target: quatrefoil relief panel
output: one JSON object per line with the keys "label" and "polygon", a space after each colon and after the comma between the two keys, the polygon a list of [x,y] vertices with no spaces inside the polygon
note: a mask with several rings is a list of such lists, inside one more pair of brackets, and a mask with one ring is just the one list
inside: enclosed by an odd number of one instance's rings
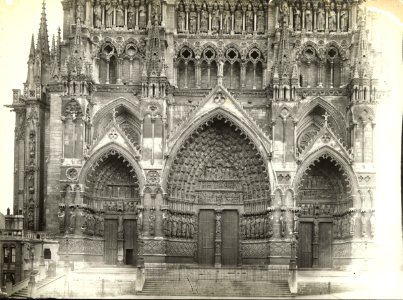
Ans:
{"label": "quatrefoil relief panel", "polygon": [[223,93],[219,93],[215,96],[214,101],[214,103],[218,104],[216,105],[220,105],[224,104],[224,103],[226,99],[222,94]]}

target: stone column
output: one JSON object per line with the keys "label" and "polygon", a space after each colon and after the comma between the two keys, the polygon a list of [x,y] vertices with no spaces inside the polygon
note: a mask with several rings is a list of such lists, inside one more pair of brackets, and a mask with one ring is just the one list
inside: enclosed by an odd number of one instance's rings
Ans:
{"label": "stone column", "polygon": [[124,251],[123,247],[124,239],[124,218],[122,210],[117,217],[118,218],[117,237],[117,264],[119,265],[123,265],[124,263],[123,259],[124,257]]}
{"label": "stone column", "polygon": [[123,64],[123,60],[122,58],[118,58],[117,61],[117,84],[122,84],[122,74]]}
{"label": "stone column", "polygon": [[87,1],[86,4],[86,22],[85,24],[89,27],[91,27],[93,23],[93,6],[91,1]]}
{"label": "stone column", "polygon": [[215,248],[215,267],[221,267],[221,242],[222,244],[221,235],[221,217],[222,211],[220,210],[216,210],[216,227]]}

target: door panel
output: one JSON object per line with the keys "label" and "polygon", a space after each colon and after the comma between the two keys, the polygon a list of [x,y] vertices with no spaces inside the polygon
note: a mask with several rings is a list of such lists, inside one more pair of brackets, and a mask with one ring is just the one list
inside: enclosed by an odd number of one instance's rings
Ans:
{"label": "door panel", "polygon": [[200,210],[199,217],[199,224],[198,253],[198,258],[199,264],[204,265],[214,265],[214,244],[215,222],[215,212],[212,210]]}
{"label": "door panel", "polygon": [[298,258],[297,263],[299,268],[311,268],[312,266],[312,234],[313,224],[311,223],[305,222],[301,222],[300,224],[299,233],[298,254]]}
{"label": "door panel", "polygon": [[238,259],[238,212],[234,210],[224,210],[222,213],[222,265],[237,265]]}
{"label": "door panel", "polygon": [[332,266],[332,223],[326,222],[319,224],[319,267],[326,268],[331,268]]}
{"label": "door panel", "polygon": [[105,263],[108,264],[116,264],[117,262],[117,220],[105,220],[105,227],[104,231],[105,235]]}
{"label": "door panel", "polygon": [[125,220],[124,223],[124,243],[125,263],[131,265],[136,265],[137,251],[137,227],[136,220]]}

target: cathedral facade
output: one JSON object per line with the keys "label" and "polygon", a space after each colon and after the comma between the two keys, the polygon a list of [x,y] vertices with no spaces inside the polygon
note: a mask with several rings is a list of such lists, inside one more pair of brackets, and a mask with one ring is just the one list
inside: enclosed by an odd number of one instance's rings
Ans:
{"label": "cathedral facade", "polygon": [[25,230],[48,232],[59,242],[59,256],[81,261],[110,264],[175,263],[222,266],[259,265],[288,265],[292,256],[296,256],[299,268],[345,268],[353,264],[363,266],[369,259],[375,233],[373,135],[375,123],[375,106],[381,95],[373,66],[377,54],[372,50],[367,29],[368,18],[360,0],[230,0],[226,1],[162,0],[62,0],[64,16],[62,29],[49,46],[44,3],[36,46],[33,36],[28,63],[28,75],[23,91],[13,89],[13,102],[10,106],[16,114],[15,135],[14,214],[23,215]]}

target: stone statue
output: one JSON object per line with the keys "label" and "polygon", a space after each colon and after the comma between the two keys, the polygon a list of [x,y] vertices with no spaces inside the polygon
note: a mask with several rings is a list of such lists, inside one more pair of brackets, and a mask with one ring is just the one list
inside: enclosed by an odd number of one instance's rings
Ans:
{"label": "stone statue", "polygon": [[196,12],[192,11],[191,13],[190,11],[189,18],[189,32],[192,33],[196,33],[197,29],[197,17]]}
{"label": "stone statue", "polygon": [[176,237],[177,235],[177,228],[178,226],[175,213],[172,216],[172,228],[171,235],[169,236],[173,237]]}
{"label": "stone statue", "polygon": [[147,24],[147,20],[146,11],[144,4],[142,4],[139,8],[139,20],[138,24],[140,29],[145,29]]}
{"label": "stone statue", "polygon": [[134,29],[135,27],[135,21],[136,17],[135,12],[135,8],[132,6],[130,6],[128,10],[127,23],[127,27],[130,29]]}
{"label": "stone statue", "polygon": [[181,10],[179,10],[178,13],[178,32],[184,32],[185,30],[185,12]]}
{"label": "stone statue", "polygon": [[246,239],[250,239],[251,237],[251,221],[249,217],[246,217]]}
{"label": "stone statue", "polygon": [[200,22],[200,32],[207,32],[208,30],[208,12],[205,10],[204,9],[201,13]]}
{"label": "stone statue", "polygon": [[279,219],[280,227],[280,231],[281,237],[285,237],[286,233],[286,226],[285,217],[283,213],[282,212]]}
{"label": "stone statue", "polygon": [[336,217],[333,219],[333,235],[336,237],[338,237],[338,221]]}
{"label": "stone statue", "polygon": [[120,5],[119,4],[116,8],[116,26],[119,27],[124,27],[125,23],[124,10],[122,6]]}
{"label": "stone statue", "polygon": [[355,213],[352,213],[350,219],[350,226],[349,230],[351,238],[352,237],[354,237],[355,230],[356,218]]}
{"label": "stone statue", "polygon": [[118,217],[118,229],[117,227],[118,233],[118,239],[123,239],[124,230],[123,225],[123,215],[121,212]]}
{"label": "stone statue", "polygon": [[112,28],[113,16],[113,8],[111,4],[107,4],[106,8],[106,12],[105,23],[106,28]]}
{"label": "stone statue", "polygon": [[325,23],[325,17],[323,8],[319,8],[317,16],[317,30],[320,31],[324,31]]}
{"label": "stone statue", "polygon": [[241,217],[240,224],[241,239],[246,239],[246,221],[245,217]]}
{"label": "stone statue", "polygon": [[70,209],[69,224],[69,233],[75,234],[76,224],[76,215],[75,208],[74,206],[70,206],[69,209]]}
{"label": "stone statue", "polygon": [[299,8],[297,7],[295,8],[294,17],[294,28],[296,31],[300,31],[301,29],[301,12]]}
{"label": "stone statue", "polygon": [[102,214],[101,213],[100,219],[99,230],[99,234],[101,237],[104,236],[104,218]]}
{"label": "stone statue", "polygon": [[229,34],[231,33],[232,19],[231,12],[229,10],[225,10],[223,13],[223,24],[222,29],[224,34]]}
{"label": "stone statue", "polygon": [[149,233],[152,237],[153,236],[155,235],[155,216],[153,211],[151,211],[149,217]]}
{"label": "stone statue", "polygon": [[297,213],[295,213],[294,216],[294,229],[293,229],[295,234],[298,234],[299,230],[299,218]]}
{"label": "stone statue", "polygon": [[237,9],[235,12],[235,23],[234,25],[235,33],[242,33],[243,29],[243,23],[242,25],[243,20],[242,13],[241,9]]}
{"label": "stone statue", "polygon": [[220,11],[217,9],[213,11],[211,21],[211,29],[214,33],[218,33],[220,28]]}
{"label": "stone statue", "polygon": [[65,231],[65,206],[63,205],[59,205],[58,219],[59,223],[59,231],[60,233],[64,233]]}
{"label": "stone statue", "polygon": [[251,10],[247,10],[246,13],[246,21],[245,19],[246,31],[249,33],[253,33],[254,29],[254,16],[252,11]]}
{"label": "stone statue", "polygon": [[373,211],[370,218],[370,231],[371,237],[374,237],[375,235],[375,223],[376,219],[375,218],[375,212]]}
{"label": "stone statue", "polygon": [[305,13],[305,25],[306,31],[312,31],[312,13],[310,5],[310,3],[307,3],[307,7]]}
{"label": "stone statue", "polygon": [[181,227],[180,236],[183,238],[185,238],[186,234],[186,216],[182,215],[180,221]]}
{"label": "stone statue", "polygon": [[362,236],[364,239],[367,235],[367,219],[365,213],[366,212],[363,212],[361,218],[361,224]]}
{"label": "stone statue", "polygon": [[345,4],[344,3],[341,11],[340,14],[340,27],[341,31],[345,32],[348,31],[348,14],[347,5]]}
{"label": "stone statue", "polygon": [[194,220],[193,217],[190,218],[189,227],[189,237],[191,240],[194,236],[195,232]]}
{"label": "stone statue", "polygon": [[287,1],[282,1],[282,3],[280,7],[280,11],[282,20],[285,26],[286,25],[288,24],[288,20],[289,10]]}
{"label": "stone statue", "polygon": [[84,0],[79,0],[77,3],[77,10],[76,19],[80,19],[81,23],[83,23],[85,19],[84,10],[85,3]]}
{"label": "stone statue", "polygon": [[265,27],[265,23],[264,12],[263,10],[259,10],[257,13],[257,24],[256,28],[258,33],[264,33]]}
{"label": "stone statue", "polygon": [[255,238],[255,228],[256,230],[255,218],[256,217],[252,216],[250,218],[250,224],[251,222],[250,229],[250,238],[253,239]]}
{"label": "stone statue", "polygon": [[168,236],[168,231],[167,233],[168,226],[167,213],[164,211],[163,210],[162,217],[162,229],[165,236]]}
{"label": "stone statue", "polygon": [[332,2],[331,7],[329,13],[328,21],[329,31],[336,31],[336,25],[337,27],[336,20],[336,13],[334,9],[334,5]]}

